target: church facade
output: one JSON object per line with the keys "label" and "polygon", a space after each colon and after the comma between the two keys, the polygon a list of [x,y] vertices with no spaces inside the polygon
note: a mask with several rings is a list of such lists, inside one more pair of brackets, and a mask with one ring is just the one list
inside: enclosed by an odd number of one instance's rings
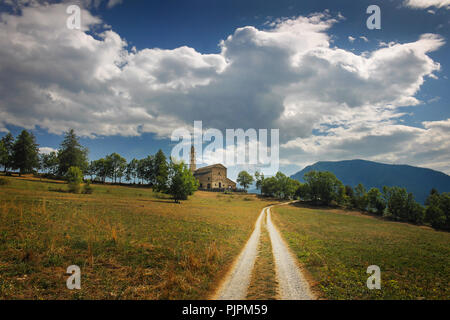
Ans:
{"label": "church facade", "polygon": [[207,190],[216,189],[229,189],[236,190],[236,183],[227,177],[227,169],[224,165],[220,164],[215,164],[200,168],[196,170],[195,155],[195,151],[194,146],[191,147],[190,164],[190,169],[194,176],[199,182],[199,189]]}

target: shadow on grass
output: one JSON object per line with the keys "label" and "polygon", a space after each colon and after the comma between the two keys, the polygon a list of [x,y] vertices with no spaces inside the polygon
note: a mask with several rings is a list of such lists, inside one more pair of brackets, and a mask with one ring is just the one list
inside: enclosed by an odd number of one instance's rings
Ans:
{"label": "shadow on grass", "polygon": [[65,190],[61,188],[50,188],[49,186],[48,191],[53,192],[65,193],[69,193],[69,191],[67,190]]}

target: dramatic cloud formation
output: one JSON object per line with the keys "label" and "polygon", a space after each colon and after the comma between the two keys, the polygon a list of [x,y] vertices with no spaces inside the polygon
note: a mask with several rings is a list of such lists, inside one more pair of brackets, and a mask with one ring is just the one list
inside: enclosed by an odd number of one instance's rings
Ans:
{"label": "dramatic cloud formation", "polygon": [[422,129],[400,125],[397,120],[402,114],[400,107],[417,105],[421,102],[414,97],[427,77],[434,77],[441,66],[428,56],[429,52],[439,49],[445,42],[438,34],[425,34],[411,43],[392,43],[377,50],[359,55],[330,45],[329,28],[339,21],[325,13],[275,21],[264,31],[251,26],[241,27],[221,42],[221,52],[217,54],[203,54],[187,46],[169,50],[154,48],[141,50],[129,49],[125,39],[112,30],[105,30],[102,21],[87,10],[81,11],[82,31],[66,29],[66,4],[24,6],[21,15],[2,14],[0,20],[0,130],[8,124],[29,128],[39,126],[59,135],[69,127],[86,136],[107,135],[135,136],[148,131],[167,138],[178,126],[192,126],[194,120],[202,120],[205,127],[226,128],[279,128],[283,147],[281,154],[285,163],[305,164],[318,159],[327,160],[359,157],[369,159],[427,165],[449,172],[448,143],[449,139],[448,120],[424,123]]}

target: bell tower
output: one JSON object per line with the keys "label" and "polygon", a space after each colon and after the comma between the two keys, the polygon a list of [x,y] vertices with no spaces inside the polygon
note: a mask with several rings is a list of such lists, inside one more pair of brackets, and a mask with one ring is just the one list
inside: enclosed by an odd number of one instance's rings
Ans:
{"label": "bell tower", "polygon": [[190,170],[193,174],[194,173],[196,169],[195,154],[195,149],[193,145],[191,146],[190,159]]}

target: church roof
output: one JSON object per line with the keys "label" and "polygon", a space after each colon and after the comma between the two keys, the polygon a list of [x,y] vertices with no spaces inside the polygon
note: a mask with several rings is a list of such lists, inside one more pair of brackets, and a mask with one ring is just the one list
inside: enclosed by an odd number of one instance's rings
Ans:
{"label": "church roof", "polygon": [[237,183],[232,180],[228,178],[226,178],[226,180],[229,184],[231,181],[231,183],[235,184]]}
{"label": "church roof", "polygon": [[226,168],[224,165],[220,164],[214,164],[212,165],[206,166],[201,168],[197,168],[199,169],[195,170],[195,173],[199,172],[198,173],[211,170],[213,168],[223,168],[227,169]]}

